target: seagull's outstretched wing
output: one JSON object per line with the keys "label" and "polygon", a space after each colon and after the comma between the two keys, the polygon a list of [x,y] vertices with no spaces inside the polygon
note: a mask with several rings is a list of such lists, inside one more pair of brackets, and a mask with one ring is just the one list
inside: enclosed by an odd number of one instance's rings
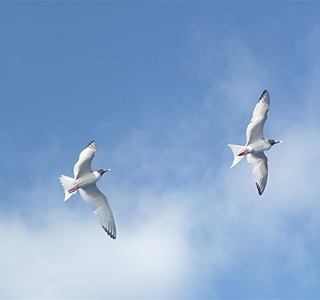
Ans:
{"label": "seagull's outstretched wing", "polygon": [[254,109],[252,117],[246,131],[247,143],[246,145],[248,145],[263,138],[263,129],[265,122],[267,118],[267,114],[270,106],[270,98],[269,94],[267,90],[265,90],[262,94],[259,100]]}
{"label": "seagull's outstretched wing", "polygon": [[91,165],[92,160],[95,155],[98,148],[96,143],[97,142],[93,141],[88,144],[84,150],[80,153],[78,162],[75,164],[74,169],[74,175],[76,179],[82,176],[91,172],[92,172]]}
{"label": "seagull's outstretched wing", "polygon": [[247,160],[251,168],[253,175],[258,191],[259,195],[262,195],[265,189],[267,181],[268,173],[267,157],[266,156],[263,152],[258,152],[260,153],[248,154],[247,156]]}
{"label": "seagull's outstretched wing", "polygon": [[116,239],[116,228],[113,215],[107,199],[105,195],[97,188],[96,184],[90,186],[83,189],[81,187],[79,190],[81,195],[85,202],[87,202],[93,210],[95,214],[99,220],[103,228],[111,238]]}

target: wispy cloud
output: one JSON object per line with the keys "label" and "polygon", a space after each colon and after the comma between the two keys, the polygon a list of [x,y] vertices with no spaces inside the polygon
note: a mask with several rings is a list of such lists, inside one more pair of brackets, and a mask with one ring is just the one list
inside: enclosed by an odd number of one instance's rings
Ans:
{"label": "wispy cloud", "polygon": [[[319,283],[318,234],[319,222],[317,187],[319,137],[316,113],[310,114],[310,107],[318,109],[315,93],[306,93],[289,115],[285,107],[292,105],[290,91],[273,92],[284,97],[273,97],[272,87],[279,86],[272,78],[272,72],[254,56],[249,46],[237,40],[227,41],[225,60],[226,73],[209,88],[205,97],[189,109],[177,110],[159,119],[146,118],[141,127],[133,129],[131,135],[121,143],[108,147],[107,142],[99,141],[100,149],[93,163],[98,169],[100,164],[113,170],[97,183],[108,196],[117,223],[118,237],[115,241],[108,238],[100,227],[99,222],[78,195],[64,203],[58,176],[66,170],[65,165],[70,163],[70,175],[74,161],[63,161],[59,164],[53,165],[61,155],[61,145],[40,151],[41,155],[28,155],[28,167],[40,164],[45,168],[33,173],[37,183],[30,186],[15,185],[15,192],[7,196],[11,204],[19,196],[19,208],[2,212],[0,220],[1,253],[0,270],[0,297],[47,298],[133,298],[260,297],[317,297]],[[271,109],[264,133],[285,141],[266,153],[269,159],[269,179],[264,196],[258,197],[251,172],[245,161],[230,170],[232,155],[226,144],[245,142],[245,129],[255,103],[263,89],[271,87]],[[51,167],[49,174],[43,176],[47,167]],[[299,119],[292,118],[299,111]],[[311,86],[317,91],[316,81]],[[281,106],[277,101],[286,103]]]}

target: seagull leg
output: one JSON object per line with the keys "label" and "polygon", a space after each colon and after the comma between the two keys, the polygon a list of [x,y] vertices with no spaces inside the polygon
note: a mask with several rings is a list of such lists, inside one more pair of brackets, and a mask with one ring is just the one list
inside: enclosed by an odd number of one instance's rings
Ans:
{"label": "seagull leg", "polygon": [[238,156],[243,156],[249,153],[249,150],[248,149],[238,154]]}
{"label": "seagull leg", "polygon": [[74,186],[76,187],[74,187],[69,190],[68,191],[69,194],[74,192],[78,190],[79,188],[79,183],[78,183]]}

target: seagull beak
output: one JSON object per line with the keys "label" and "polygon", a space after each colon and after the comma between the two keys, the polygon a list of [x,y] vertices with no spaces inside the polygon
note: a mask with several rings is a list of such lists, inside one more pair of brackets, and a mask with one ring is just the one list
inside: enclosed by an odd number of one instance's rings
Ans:
{"label": "seagull beak", "polygon": [[99,171],[101,175],[102,175],[108,171],[112,170],[110,169],[100,169]]}
{"label": "seagull beak", "polygon": [[276,143],[282,143],[282,141],[276,141]]}

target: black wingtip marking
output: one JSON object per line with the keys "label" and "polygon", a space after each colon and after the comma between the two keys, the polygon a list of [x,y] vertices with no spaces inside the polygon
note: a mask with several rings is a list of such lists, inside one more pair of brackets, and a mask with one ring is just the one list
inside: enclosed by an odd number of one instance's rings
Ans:
{"label": "black wingtip marking", "polygon": [[258,101],[258,102],[263,98],[266,93],[268,93],[268,91],[266,90],[264,90],[261,95]]}
{"label": "black wingtip marking", "polygon": [[263,192],[263,191],[257,183],[256,184],[258,191],[259,195],[261,196]]}
{"label": "black wingtip marking", "polygon": [[115,233],[114,235],[112,232],[111,232],[106,228],[102,226],[102,227],[105,231],[110,237],[110,238],[115,239],[116,239]]}
{"label": "black wingtip marking", "polygon": [[258,103],[262,100],[266,93],[267,95],[268,93],[268,91],[266,90],[264,90],[261,95],[258,101],[257,100]]}
{"label": "black wingtip marking", "polygon": [[89,147],[91,148],[95,148],[94,144],[95,144],[97,143],[93,140],[89,143],[88,144],[85,148],[85,149]]}

